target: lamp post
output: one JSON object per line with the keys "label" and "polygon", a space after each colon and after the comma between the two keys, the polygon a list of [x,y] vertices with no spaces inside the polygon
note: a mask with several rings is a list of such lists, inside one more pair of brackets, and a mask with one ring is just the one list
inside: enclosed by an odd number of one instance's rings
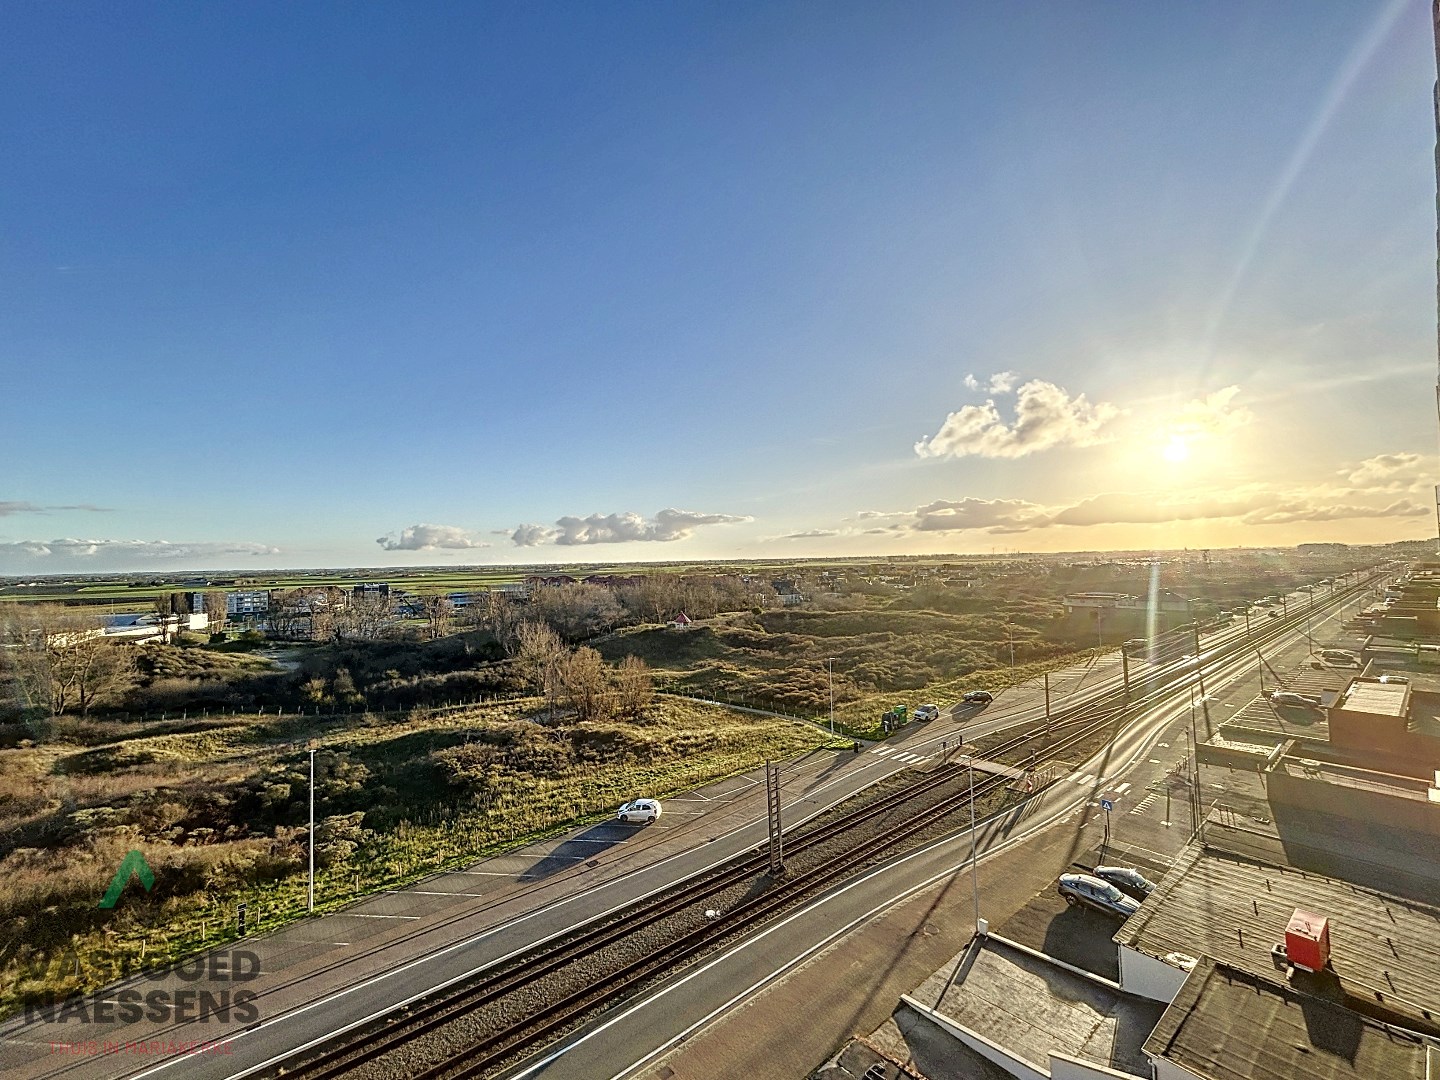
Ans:
{"label": "lamp post", "polygon": [[315,804],[314,800],[315,780],[315,749],[312,745],[309,751],[309,818],[308,889],[307,912],[313,913],[314,901],[315,846]]}
{"label": "lamp post", "polygon": [[976,831],[976,825],[974,801],[975,769],[972,762],[969,772],[969,807],[971,823],[971,836],[972,844],[971,869],[975,924],[978,932],[980,924],[980,910],[978,886],[978,839]]}
{"label": "lamp post", "polygon": [[833,664],[835,658],[827,658],[827,678],[829,690],[829,721],[830,733],[833,737],[835,731],[834,718]]}

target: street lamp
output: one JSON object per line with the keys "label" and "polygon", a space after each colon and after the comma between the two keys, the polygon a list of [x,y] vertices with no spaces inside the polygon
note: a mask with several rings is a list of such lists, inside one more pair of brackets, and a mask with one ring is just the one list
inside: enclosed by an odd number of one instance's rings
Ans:
{"label": "street lamp", "polygon": [[827,669],[829,692],[830,714],[830,722],[829,720],[830,733],[833,737],[835,731],[834,718],[833,664],[835,658],[827,658]]}
{"label": "street lamp", "polygon": [[309,862],[307,912],[313,913],[314,901],[315,846],[315,804],[314,799],[315,777],[315,757],[316,749],[312,746],[309,751]]}

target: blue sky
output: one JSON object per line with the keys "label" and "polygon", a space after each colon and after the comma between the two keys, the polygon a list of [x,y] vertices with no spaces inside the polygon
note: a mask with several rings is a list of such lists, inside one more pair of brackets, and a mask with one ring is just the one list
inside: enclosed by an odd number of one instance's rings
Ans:
{"label": "blue sky", "polygon": [[1378,541],[1433,535],[1435,315],[1433,52],[1425,3],[1245,3],[303,5],[35,5],[11,8],[0,50],[0,295],[0,387],[7,453],[0,474],[0,574],[203,567],[482,563]]}

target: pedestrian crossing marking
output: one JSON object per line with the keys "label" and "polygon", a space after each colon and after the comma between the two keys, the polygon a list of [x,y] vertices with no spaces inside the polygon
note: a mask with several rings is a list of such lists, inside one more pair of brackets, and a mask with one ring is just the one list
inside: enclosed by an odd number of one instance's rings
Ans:
{"label": "pedestrian crossing marking", "polygon": [[1152,792],[1144,797],[1130,812],[1132,814],[1140,814],[1146,811],[1159,798],[1158,794]]}

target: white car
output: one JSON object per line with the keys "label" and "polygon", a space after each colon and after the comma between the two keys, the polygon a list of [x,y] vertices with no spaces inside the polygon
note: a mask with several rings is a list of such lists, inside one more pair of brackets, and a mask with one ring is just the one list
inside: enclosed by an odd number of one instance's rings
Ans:
{"label": "white car", "polygon": [[650,824],[657,820],[662,811],[659,801],[653,799],[641,798],[624,803],[617,811],[617,820],[624,823],[633,824]]}
{"label": "white car", "polygon": [[914,712],[914,719],[921,722],[932,721],[939,718],[941,712],[936,704],[924,704],[917,707]]}

